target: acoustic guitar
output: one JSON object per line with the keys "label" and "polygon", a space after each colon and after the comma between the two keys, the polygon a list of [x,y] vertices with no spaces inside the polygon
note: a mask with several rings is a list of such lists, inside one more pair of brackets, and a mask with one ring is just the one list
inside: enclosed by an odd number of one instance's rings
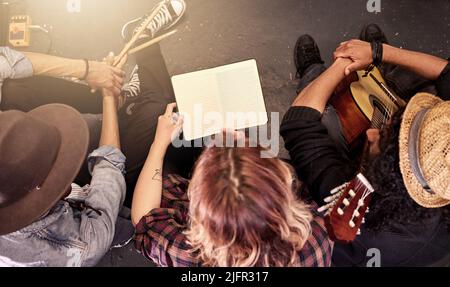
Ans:
{"label": "acoustic guitar", "polygon": [[370,72],[364,71],[354,72],[344,79],[338,86],[329,103],[335,108],[342,127],[342,132],[345,139],[350,150],[354,150],[360,147],[365,141],[365,133],[368,129],[373,128],[381,129],[383,125],[389,121],[397,110],[407,104],[393,92],[386,84],[378,68],[374,67]]}
{"label": "acoustic guitar", "polygon": [[[405,102],[389,89],[379,70],[375,67],[369,71],[358,71],[345,78],[337,88],[330,102],[337,112],[342,128],[343,135],[351,151],[361,151],[360,149],[366,141],[365,132],[371,128],[381,129],[401,107],[406,106]],[[364,217],[369,208],[370,200],[375,190],[361,172],[353,180],[331,191],[331,196],[325,199],[326,205],[320,208],[318,212],[326,212],[325,217],[326,228],[332,240],[343,243],[351,243],[359,233],[359,228],[364,222]]]}

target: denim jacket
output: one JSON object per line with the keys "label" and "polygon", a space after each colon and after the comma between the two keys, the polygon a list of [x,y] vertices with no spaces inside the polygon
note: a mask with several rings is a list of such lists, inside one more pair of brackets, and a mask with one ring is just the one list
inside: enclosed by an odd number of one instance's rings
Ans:
{"label": "denim jacket", "polygon": [[[96,265],[109,249],[114,237],[116,221],[125,196],[126,186],[123,174],[125,166],[125,157],[120,150],[104,145],[88,156],[89,170],[92,175],[91,184],[82,188],[73,183],[71,194],[66,199],[59,202],[43,217],[24,229],[11,234],[0,237],[0,266],[13,266],[42,267],[46,266],[59,267],[69,267],[92,266]],[[78,208],[84,205],[88,208]]]}
{"label": "denim jacket", "polygon": [[17,51],[11,49],[7,47],[0,47],[0,103],[2,98],[2,92],[1,90],[4,79],[16,79],[29,77],[33,75],[33,70],[32,63],[21,53]]}

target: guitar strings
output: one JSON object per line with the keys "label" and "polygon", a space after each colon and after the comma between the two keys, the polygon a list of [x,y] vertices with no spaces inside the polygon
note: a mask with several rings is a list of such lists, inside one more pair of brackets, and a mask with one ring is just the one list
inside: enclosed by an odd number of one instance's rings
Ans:
{"label": "guitar strings", "polygon": [[355,184],[355,190],[358,190],[363,188],[364,190],[363,194],[361,198],[358,202],[358,206],[355,210],[349,223],[350,227],[351,226],[355,224],[354,221],[355,218],[360,216],[361,215],[359,211],[361,207],[363,207],[368,196],[374,192],[374,190],[369,189],[365,184],[359,181]]}
{"label": "guitar strings", "polygon": [[391,117],[392,117],[395,110],[395,106],[397,105],[398,101],[394,94],[382,83],[372,74],[370,74],[370,77],[381,89],[391,101],[386,101],[388,102],[383,104],[385,104],[385,108],[381,110],[379,110],[375,105],[374,110],[374,114],[372,118],[371,124],[371,128],[376,128],[381,129]]}
{"label": "guitar strings", "polygon": [[372,128],[376,128],[381,129],[387,122],[392,116],[394,111],[395,105],[392,103],[389,103],[385,104],[386,108],[382,111],[376,107],[374,107],[374,114],[372,118],[371,125]]}

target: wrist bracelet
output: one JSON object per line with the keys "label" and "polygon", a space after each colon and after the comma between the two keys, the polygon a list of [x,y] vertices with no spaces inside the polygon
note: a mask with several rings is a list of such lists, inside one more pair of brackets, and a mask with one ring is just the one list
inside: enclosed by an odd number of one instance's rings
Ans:
{"label": "wrist bracelet", "polygon": [[86,67],[84,76],[81,78],[79,79],[83,81],[85,81],[89,74],[89,61],[86,59],[82,59],[84,60],[86,65],[85,65]]}
{"label": "wrist bracelet", "polygon": [[378,43],[378,48],[377,59],[378,65],[381,65],[383,61],[383,43],[379,42]]}
{"label": "wrist bracelet", "polygon": [[372,41],[371,43],[372,53],[372,64],[376,66],[377,64],[376,60],[377,58],[377,49],[378,49],[377,47],[378,45],[376,41]]}
{"label": "wrist bracelet", "polygon": [[378,66],[382,63],[383,51],[383,44],[380,42],[374,41],[371,43],[372,51],[373,65]]}

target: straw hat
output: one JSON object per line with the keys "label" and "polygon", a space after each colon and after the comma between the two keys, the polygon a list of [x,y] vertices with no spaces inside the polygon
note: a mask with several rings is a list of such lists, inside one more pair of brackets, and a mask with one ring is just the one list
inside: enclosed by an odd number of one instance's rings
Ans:
{"label": "straw hat", "polygon": [[404,112],[400,132],[399,140],[400,154],[400,167],[405,185],[411,197],[420,205],[427,208],[438,208],[450,204],[450,102],[446,102],[439,98],[430,94],[420,93],[411,99]]}

